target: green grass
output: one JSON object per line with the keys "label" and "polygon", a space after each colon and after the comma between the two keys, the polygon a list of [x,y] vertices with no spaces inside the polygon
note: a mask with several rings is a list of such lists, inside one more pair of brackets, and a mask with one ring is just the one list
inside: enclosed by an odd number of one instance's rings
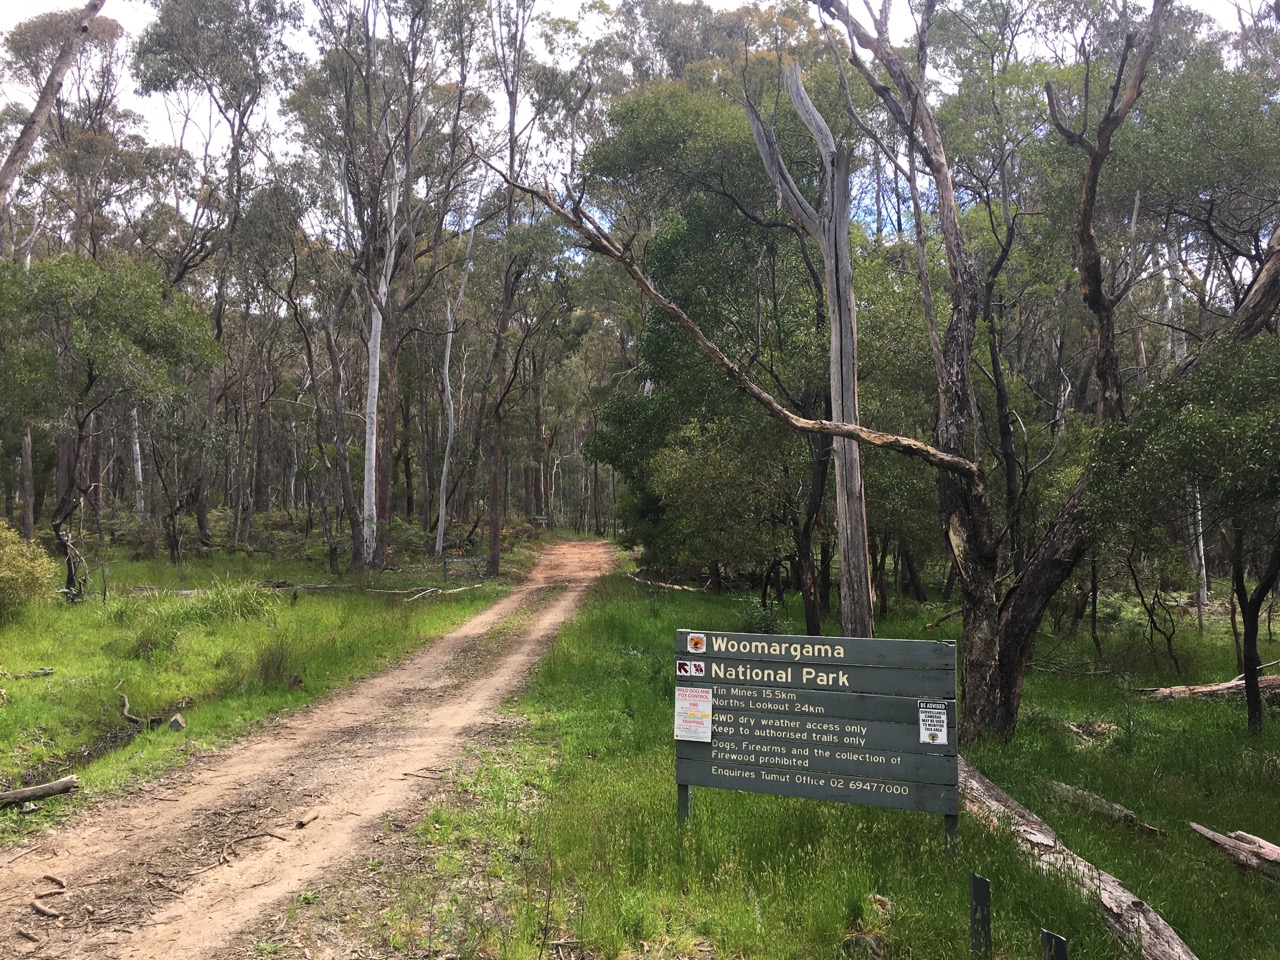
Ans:
{"label": "green grass", "polygon": [[[585,610],[566,627],[515,710],[528,726],[509,748],[489,756],[464,787],[465,798],[436,810],[419,831],[437,866],[417,878],[419,931],[432,931],[427,940],[402,939],[403,949],[457,947],[422,910],[424,888],[433,904],[446,902],[462,862],[474,862],[501,889],[506,917],[467,928],[466,942],[507,957],[547,957],[551,941],[582,941],[576,951],[599,957],[686,956],[709,946],[717,956],[790,959],[870,956],[949,958],[968,956],[968,870],[991,879],[996,956],[1038,959],[1041,927],[1068,938],[1072,960],[1128,957],[1105,929],[1097,909],[1064,882],[1034,870],[1010,837],[963,818],[955,857],[946,848],[938,816],[696,788],[689,828],[676,827],[672,726],[674,628],[739,629],[745,606],[734,599],[649,590],[616,575],[597,585]],[[976,764],[1047,820],[1077,852],[1115,874],[1164,914],[1203,960],[1242,960],[1280,957],[1270,938],[1277,886],[1242,875],[1185,826],[1188,820],[1280,838],[1276,715],[1261,740],[1245,740],[1243,705],[1155,704],[1139,701],[1132,687],[1172,672],[1135,636],[1114,625],[1112,674],[1072,676],[1035,672],[1029,677],[1023,727],[1013,746],[985,742],[966,752]],[[1096,791],[1168,831],[1165,838],[1151,839],[1052,798],[1043,784],[1051,778]],[[1212,679],[1231,674],[1221,636],[1203,642],[1190,631],[1179,637],[1183,659]],[[882,636],[916,636],[940,611],[914,609],[879,624]],[[1051,637],[1042,644],[1056,665],[1089,666],[1091,644],[1054,646]],[[1115,725],[1104,742],[1085,743],[1065,726],[1080,719]],[[799,631],[785,615],[779,629]]]}
{"label": "green grass", "polygon": [[[1110,674],[1090,678],[1037,671],[1029,674],[1019,734],[1012,744],[981,743],[965,752],[977,766],[1051,823],[1070,848],[1113,874],[1153,905],[1202,959],[1260,960],[1280,956],[1280,940],[1264,933],[1273,925],[1280,885],[1238,872],[1230,861],[1187,827],[1193,821],[1224,834],[1239,829],[1280,843],[1280,711],[1268,710],[1261,737],[1248,736],[1244,702],[1152,701],[1140,695],[1137,687],[1228,679],[1236,672],[1230,635],[1219,624],[1203,639],[1185,622],[1174,639],[1185,673],[1179,677],[1165,658],[1152,659],[1146,642],[1120,628],[1104,641]],[[1045,783],[1052,779],[1085,789],[1128,807],[1167,835],[1153,838],[1089,813],[1051,793]],[[1055,657],[1081,666],[1093,657],[1088,640],[1064,645]],[[1066,727],[1069,723],[1099,731],[1098,739],[1084,740]]]}
{"label": "green grass", "polygon": [[[265,575],[306,583],[321,579],[307,566],[237,556],[190,562],[179,569],[158,563],[118,562],[109,567],[107,603],[99,595],[79,605],[48,603],[28,609],[18,620],[0,628],[0,784],[24,785],[75,772],[82,778],[79,797],[47,801],[38,813],[26,816],[13,807],[0,811],[0,845],[64,815],[79,802],[172,767],[192,751],[240,735],[267,715],[307,703],[331,689],[376,671],[448,631],[506,591],[502,583],[406,603],[403,595],[346,590],[309,593],[258,589],[253,583]],[[363,586],[395,589],[439,580],[439,568],[360,577]],[[164,726],[136,735],[123,716],[121,694],[127,695],[132,715],[165,720],[180,710],[189,726],[180,734]],[[197,588],[206,591],[190,597],[161,592],[134,596],[129,587],[144,584],[172,590]],[[44,666],[54,668],[52,676],[22,677]],[[533,552],[526,547],[515,562],[527,567]]]}

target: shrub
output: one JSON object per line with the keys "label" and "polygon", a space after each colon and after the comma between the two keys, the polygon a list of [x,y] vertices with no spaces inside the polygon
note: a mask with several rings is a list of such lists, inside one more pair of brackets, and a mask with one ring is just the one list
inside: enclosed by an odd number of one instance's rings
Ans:
{"label": "shrub", "polygon": [[27,543],[5,521],[0,521],[0,623],[12,620],[27,606],[50,595],[51,581],[56,572],[56,564],[40,547]]}
{"label": "shrub", "polygon": [[774,605],[763,606],[753,598],[746,598],[743,602],[745,607],[740,630],[745,633],[766,634],[777,634],[781,632],[782,625],[780,616]]}

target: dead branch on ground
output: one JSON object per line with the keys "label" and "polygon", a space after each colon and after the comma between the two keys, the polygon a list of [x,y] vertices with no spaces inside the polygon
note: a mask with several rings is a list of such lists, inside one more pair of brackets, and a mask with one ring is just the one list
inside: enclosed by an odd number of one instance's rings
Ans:
{"label": "dead branch on ground", "polygon": [[52,782],[0,793],[0,807],[49,797],[72,792],[78,788],[78,776],[72,775]]}
{"label": "dead branch on ground", "polygon": [[1280,880],[1280,847],[1256,836],[1238,830],[1224,836],[1196,823],[1190,822],[1189,826],[1238,864],[1239,867],[1257,871],[1273,880]]}
{"label": "dead branch on ground", "polygon": [[[1196,685],[1188,685],[1159,688],[1146,688],[1139,691],[1153,700],[1196,699],[1219,699],[1232,698],[1244,695],[1244,681],[1238,679],[1224,682]],[[1280,699],[1280,676],[1259,677],[1259,687],[1264,697],[1271,699]]]}
{"label": "dead branch on ground", "polygon": [[1114,803],[1088,791],[1055,781],[1049,781],[1047,785],[1050,791],[1085,808],[1137,828],[1153,836],[1162,836],[1166,832],[1144,822],[1134,812],[1119,804]]}

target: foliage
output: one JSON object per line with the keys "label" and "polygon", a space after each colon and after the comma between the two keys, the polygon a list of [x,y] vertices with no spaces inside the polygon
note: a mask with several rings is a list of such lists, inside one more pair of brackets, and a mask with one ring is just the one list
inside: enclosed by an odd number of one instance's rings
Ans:
{"label": "foliage", "polygon": [[13,392],[13,408],[34,416],[54,416],[67,406],[91,412],[121,395],[137,400],[160,397],[168,389],[173,368],[199,369],[210,364],[217,354],[200,316],[187,299],[173,296],[156,270],[136,260],[123,258],[97,263],[70,255],[41,261],[28,270],[12,260],[0,261],[0,306],[4,311],[3,349],[0,353],[0,377]]}
{"label": "foliage", "polygon": [[1205,525],[1240,524],[1267,543],[1276,534],[1280,496],[1280,436],[1274,427],[1280,414],[1280,338],[1266,335],[1246,344],[1224,343],[1203,356],[1190,375],[1157,387],[1145,400],[1142,416],[1108,430],[1099,443],[1093,467],[1103,480],[1095,486],[1091,502],[1096,524],[1122,523],[1138,531],[1162,520],[1182,521],[1190,507],[1189,490],[1200,489],[1206,512]]}
{"label": "foliage", "polygon": [[26,543],[8,524],[0,519],[0,625],[13,620],[27,607],[51,595],[52,585],[51,581],[56,569],[54,562],[39,545]]}

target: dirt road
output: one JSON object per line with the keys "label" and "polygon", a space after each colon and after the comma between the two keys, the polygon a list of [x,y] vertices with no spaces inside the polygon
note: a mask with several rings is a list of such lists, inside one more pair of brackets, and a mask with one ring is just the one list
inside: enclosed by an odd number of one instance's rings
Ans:
{"label": "dirt road", "polygon": [[[613,549],[601,543],[567,543],[549,547],[521,587],[453,633],[390,670],[264,730],[240,744],[209,756],[129,797],[86,812],[56,832],[20,848],[0,851],[0,956],[151,960],[245,956],[245,935],[292,898],[338,874],[354,862],[384,819],[411,808],[458,756],[474,731],[492,721],[501,702],[516,690],[559,627],[575,610],[590,584],[613,564]],[[66,884],[65,892],[37,898],[59,888],[49,875]],[[61,916],[42,916],[33,903]]]}

